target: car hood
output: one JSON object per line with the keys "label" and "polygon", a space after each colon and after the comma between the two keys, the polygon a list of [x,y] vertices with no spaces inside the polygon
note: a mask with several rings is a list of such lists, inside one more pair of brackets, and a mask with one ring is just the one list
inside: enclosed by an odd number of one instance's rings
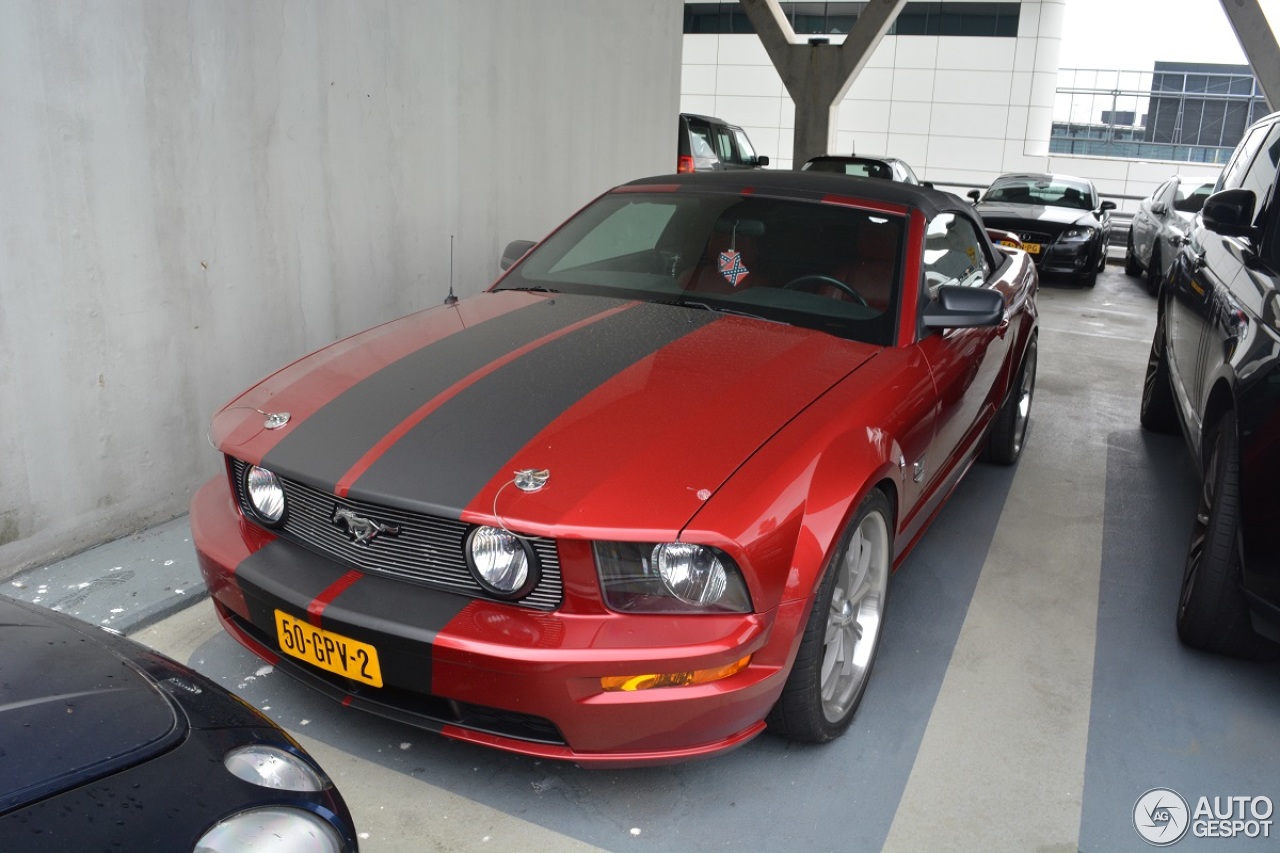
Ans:
{"label": "car hood", "polygon": [[1052,206],[1001,203],[997,202],[981,202],[975,209],[984,221],[1006,222],[1013,220],[1032,222],[1050,223],[1060,226],[1065,226],[1077,223],[1084,224],[1096,224],[1096,218],[1091,211]]}
{"label": "car hood", "polygon": [[[561,536],[573,530],[677,531],[743,462],[797,413],[880,350],[802,328],[692,308],[588,296],[498,290],[403,318],[316,352],[262,382],[214,416],[213,440],[225,453],[343,497],[465,520],[498,519],[533,533]],[[516,487],[514,474],[526,468],[547,472],[546,486],[530,494]],[[268,430],[268,417],[288,412],[285,426]]]}
{"label": "car hood", "polygon": [[59,791],[109,774],[167,749],[186,729],[173,703],[130,660],[91,637],[98,629],[84,625],[82,630],[64,623],[55,613],[0,597],[0,695],[0,813]]}

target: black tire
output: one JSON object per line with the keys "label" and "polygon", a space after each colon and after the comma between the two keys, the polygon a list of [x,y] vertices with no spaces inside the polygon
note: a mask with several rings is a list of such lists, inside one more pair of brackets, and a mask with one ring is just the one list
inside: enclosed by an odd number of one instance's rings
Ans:
{"label": "black tire", "polygon": [[1028,345],[1014,382],[996,416],[982,456],[983,461],[1010,466],[1017,461],[1023,449],[1030,420],[1031,405],[1033,401],[1038,353],[1037,338],[1033,337]]}
{"label": "black tire", "polygon": [[1146,281],[1147,292],[1151,295],[1157,295],[1159,291],[1162,277],[1161,271],[1161,259],[1158,241],[1152,248],[1151,260],[1147,268]]}
{"label": "black tire", "polygon": [[782,692],[766,720],[771,731],[798,742],[824,743],[835,739],[848,728],[864,695],[880,643],[892,556],[892,509],[884,493],[874,489],[863,501],[838,543],[816,596],[795,661]]}
{"label": "black tire", "polygon": [[1140,409],[1140,423],[1147,430],[1160,433],[1171,434],[1178,431],[1177,415],[1165,350],[1164,315],[1162,310],[1158,316],[1144,379]]}
{"label": "black tire", "polygon": [[1127,241],[1124,263],[1124,270],[1125,274],[1131,277],[1137,277],[1141,276],[1143,269],[1135,254],[1131,232]]}
{"label": "black tire", "polygon": [[1239,447],[1235,413],[1229,410],[1218,423],[1203,477],[1200,500],[1188,549],[1176,622],[1179,638],[1187,645],[1211,652],[1247,659],[1272,658],[1280,647],[1253,632],[1248,606],[1242,588],[1243,575],[1239,535],[1240,496],[1239,475]]}

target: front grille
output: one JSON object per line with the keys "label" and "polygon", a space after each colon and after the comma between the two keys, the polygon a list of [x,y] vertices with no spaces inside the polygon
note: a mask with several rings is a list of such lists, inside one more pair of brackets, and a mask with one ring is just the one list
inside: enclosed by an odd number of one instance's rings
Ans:
{"label": "front grille", "polygon": [[1043,245],[1052,243],[1056,240],[1057,234],[1042,230],[1028,230],[1026,220],[1017,220],[1003,221],[997,218],[984,218],[984,223],[987,227],[1012,232],[1025,242],[1039,243]]}
{"label": "front grille", "polygon": [[[472,597],[497,600],[483,589],[468,570],[464,554],[465,539],[473,526],[465,522],[342,498],[324,491],[281,477],[288,508],[284,526],[274,530],[284,538],[322,554],[337,562],[373,574],[382,575]],[[524,537],[532,546],[542,571],[538,585],[525,597],[510,604],[541,610],[555,610],[562,602],[563,586],[555,540],[539,537]],[[347,508],[361,516],[400,527],[398,535],[381,535],[370,545],[357,544],[332,519],[337,508]],[[247,518],[254,517],[244,489],[244,474],[248,464],[233,458],[232,467],[237,498]]]}

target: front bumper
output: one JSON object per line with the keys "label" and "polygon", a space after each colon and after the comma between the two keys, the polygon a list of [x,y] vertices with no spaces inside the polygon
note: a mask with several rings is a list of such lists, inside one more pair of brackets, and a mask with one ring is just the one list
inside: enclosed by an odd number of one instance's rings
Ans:
{"label": "front bumper", "polygon": [[1094,241],[1087,242],[1055,243],[1042,246],[1041,253],[1031,255],[1038,269],[1043,273],[1073,275],[1086,275],[1097,269],[1099,248]]}
{"label": "front bumper", "polygon": [[[809,604],[793,601],[769,613],[691,616],[618,614],[603,610],[542,612],[453,594],[390,578],[356,572],[290,542],[278,539],[243,520],[223,476],[206,483],[193,498],[190,520],[199,563],[221,621],[230,634],[256,654],[345,704],[460,739],[514,752],[600,767],[663,764],[719,753],[743,744],[764,729],[764,718],[780,693]],[[275,610],[377,648],[384,684],[374,688],[322,670],[283,653],[276,635]],[[727,665],[749,655],[752,663],[734,676],[707,684],[626,692],[604,692],[600,677],[708,669]]]}

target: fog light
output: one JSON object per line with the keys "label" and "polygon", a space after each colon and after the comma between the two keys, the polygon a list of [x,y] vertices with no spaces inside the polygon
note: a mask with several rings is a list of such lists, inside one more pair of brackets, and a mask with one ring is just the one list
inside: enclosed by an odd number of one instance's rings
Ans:
{"label": "fog light", "polygon": [[524,596],[536,586],[539,578],[538,566],[531,549],[523,539],[507,530],[486,526],[474,528],[467,539],[466,552],[468,565],[473,575],[482,587],[497,597],[505,599],[514,599]]}
{"label": "fog light", "polygon": [[708,683],[727,678],[745,669],[751,659],[750,655],[723,667],[675,673],[604,677],[600,679],[602,689],[609,692],[629,692],[654,688],[687,686]]}
{"label": "fog light", "polygon": [[245,475],[245,491],[255,514],[264,523],[271,526],[278,526],[284,517],[285,509],[285,497],[283,488],[278,478],[273,472],[258,466],[250,466]]}

